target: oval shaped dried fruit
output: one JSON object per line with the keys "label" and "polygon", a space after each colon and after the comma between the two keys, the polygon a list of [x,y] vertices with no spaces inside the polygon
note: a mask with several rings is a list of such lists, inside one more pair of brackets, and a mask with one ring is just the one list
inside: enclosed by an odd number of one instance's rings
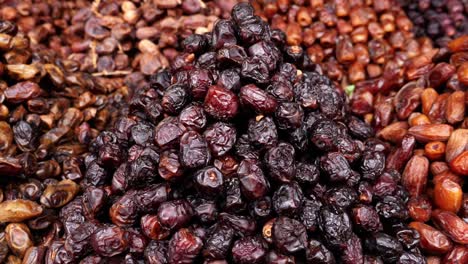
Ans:
{"label": "oval shaped dried fruit", "polygon": [[455,213],[459,211],[462,202],[463,196],[463,192],[461,186],[457,183],[449,179],[444,179],[437,182],[434,187],[434,201],[435,205],[444,210],[450,211]]}
{"label": "oval shaped dried fruit", "polygon": [[463,151],[468,150],[468,129],[461,129],[461,128],[453,131],[450,136],[446,146],[445,158],[447,162],[449,162],[462,153]]}
{"label": "oval shaped dried fruit", "polygon": [[449,163],[451,168],[455,173],[466,176],[467,174],[468,176],[468,150],[461,153],[461,154],[456,157]]}
{"label": "oval shaped dried fruit", "polygon": [[448,252],[452,248],[453,244],[447,236],[446,236],[440,231],[426,224],[419,222],[413,222],[409,224],[409,227],[414,228],[420,235],[420,245],[422,249],[431,254],[443,254]]}
{"label": "oval shaped dried fruit", "polygon": [[417,141],[424,143],[432,141],[447,141],[449,138],[453,130],[452,126],[445,124],[431,124],[427,125],[423,125],[411,127],[408,131],[408,134],[413,135]]}
{"label": "oval shaped dried fruit", "polygon": [[427,181],[429,168],[429,161],[426,157],[422,156],[414,155],[408,162],[403,172],[402,177],[402,184],[408,191],[411,196],[416,197],[422,194],[425,189]]}
{"label": "oval shaped dried fruit", "polygon": [[468,245],[468,224],[462,219],[452,212],[440,210],[441,209],[437,209],[432,212],[432,220],[434,224],[442,230],[454,241],[458,243]]}
{"label": "oval shaped dried fruit", "polygon": [[47,186],[42,195],[40,199],[41,204],[49,208],[58,208],[63,206],[72,200],[77,194],[80,188],[78,184],[71,180],[66,179],[61,181],[56,184],[51,184]]}
{"label": "oval shaped dried fruit", "polygon": [[33,218],[42,214],[43,208],[38,204],[29,200],[18,199],[14,200],[10,200],[0,203],[0,223],[13,222],[21,222],[25,220]]}

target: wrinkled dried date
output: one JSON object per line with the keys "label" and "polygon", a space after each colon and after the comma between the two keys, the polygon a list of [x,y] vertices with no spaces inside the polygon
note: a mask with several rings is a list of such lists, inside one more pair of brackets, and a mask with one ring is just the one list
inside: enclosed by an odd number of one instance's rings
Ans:
{"label": "wrinkled dried date", "polygon": [[447,234],[452,240],[456,242],[464,245],[468,244],[468,224],[465,222],[454,213],[447,211],[443,211],[438,209],[432,212],[432,219],[436,226],[437,226]]}
{"label": "wrinkled dried date", "polygon": [[428,225],[418,222],[413,222],[408,226],[417,230],[420,235],[421,239],[420,244],[422,249],[426,250],[429,253],[441,254],[446,253],[452,248],[453,244],[448,237],[441,232],[434,228]]}
{"label": "wrinkled dried date", "polygon": [[0,222],[21,222],[28,219],[38,216],[43,212],[43,208],[38,204],[32,201],[19,199],[10,200],[0,203]]}

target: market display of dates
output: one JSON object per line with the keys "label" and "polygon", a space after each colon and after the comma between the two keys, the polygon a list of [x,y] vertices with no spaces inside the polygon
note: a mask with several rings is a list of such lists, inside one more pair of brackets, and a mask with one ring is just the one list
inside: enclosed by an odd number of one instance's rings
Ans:
{"label": "market display of dates", "polygon": [[468,263],[468,6],[467,0],[147,0],[42,1],[14,0],[0,2],[0,263],[11,264],[187,264],[191,263],[210,264],[463,264]]}

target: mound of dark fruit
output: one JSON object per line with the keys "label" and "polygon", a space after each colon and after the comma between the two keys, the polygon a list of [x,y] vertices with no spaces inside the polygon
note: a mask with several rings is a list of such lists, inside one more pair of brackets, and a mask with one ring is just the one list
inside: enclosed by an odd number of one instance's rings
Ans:
{"label": "mound of dark fruit", "polygon": [[445,47],[449,41],[464,35],[468,34],[468,0],[463,0],[398,0],[411,20],[414,25],[414,30],[417,36],[429,36],[438,46]]}
{"label": "mound of dark fruit", "polygon": [[112,130],[101,133],[91,146],[91,151],[85,160],[87,172],[82,185],[85,192],[60,211],[65,233],[64,240],[54,242],[56,263],[100,263],[123,260],[127,263],[337,263],[404,263],[424,263],[423,258],[413,242],[402,244],[397,235],[400,230],[407,229],[405,222],[408,217],[405,205],[407,194],[399,183],[399,172],[385,170],[385,153],[388,147],[373,137],[372,129],[362,121],[349,115],[345,106],[345,98],[306,56],[294,59],[284,53],[286,49],[284,33],[270,29],[267,24],[253,14],[250,4],[239,4],[232,10],[232,20],[219,20],[211,33],[190,37],[183,43],[187,50],[174,61],[170,69],[152,76],[150,86],[136,91],[129,103],[128,113],[119,119]]}

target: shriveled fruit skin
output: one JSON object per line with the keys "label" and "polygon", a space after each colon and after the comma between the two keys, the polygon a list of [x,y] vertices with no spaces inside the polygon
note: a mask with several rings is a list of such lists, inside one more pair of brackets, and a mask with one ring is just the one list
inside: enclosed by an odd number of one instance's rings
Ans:
{"label": "shriveled fruit skin", "polygon": [[332,263],[330,264],[336,263],[335,257],[334,256],[330,250],[323,245],[320,241],[313,239],[311,239],[308,244],[308,246],[306,250],[306,257],[308,262],[312,263],[316,262],[319,263]]}
{"label": "shriveled fruit skin", "polygon": [[238,112],[239,106],[239,101],[237,96],[233,92],[221,87],[215,86],[211,86],[209,89],[207,94],[205,98],[205,111],[212,116],[217,119],[224,120],[232,118],[236,116]]}
{"label": "shriveled fruit skin", "polygon": [[334,212],[331,208],[327,207],[322,207],[320,212],[320,216],[319,227],[324,236],[326,244],[333,248],[339,247],[345,243],[351,236],[352,232],[351,227],[351,221],[349,217],[346,212],[340,213]]}
{"label": "shriveled fruit skin", "polygon": [[226,258],[229,252],[229,249],[234,239],[234,231],[232,228],[222,225],[218,225],[212,234],[205,243],[203,253],[205,257],[216,259],[221,259]]}
{"label": "shriveled fruit skin", "polygon": [[201,250],[203,245],[203,241],[189,230],[185,228],[181,229],[173,235],[169,242],[168,250],[167,254],[169,263],[191,263]]}
{"label": "shriveled fruit skin", "polygon": [[127,249],[128,245],[128,241],[126,235],[126,231],[116,226],[112,226],[108,227],[102,228],[95,232],[91,237],[91,244],[94,250],[99,254],[103,256],[107,256],[109,257],[117,255],[123,252]]}
{"label": "shriveled fruit skin", "polygon": [[259,88],[253,84],[250,84],[242,87],[240,91],[240,99],[241,103],[251,108],[255,111],[259,113],[266,114],[273,113],[276,109],[278,104],[274,97],[263,90]]}
{"label": "shriveled fruit skin", "polygon": [[264,175],[263,171],[259,165],[257,160],[251,160],[247,159],[242,161],[238,168],[237,172],[239,176],[239,178],[244,195],[248,198],[252,199],[256,199],[261,197],[265,195],[269,188],[268,183]]}
{"label": "shriveled fruit skin", "polygon": [[209,149],[206,141],[201,135],[194,131],[188,131],[183,134],[180,140],[180,151],[179,151],[181,163],[186,167],[192,169],[201,167],[206,166],[209,162],[211,158],[211,153]]}
{"label": "shriveled fruit skin", "polygon": [[468,224],[455,214],[455,213],[447,211],[443,211],[439,209],[437,209],[432,212],[432,220],[436,226],[438,226],[445,233],[455,242],[466,245],[468,244]]}
{"label": "shriveled fruit skin", "polygon": [[43,92],[39,86],[39,85],[33,82],[29,81],[24,81],[26,82],[21,82],[7,88],[4,92],[5,97],[8,102],[15,103],[20,103],[27,100],[38,97]]}
{"label": "shriveled fruit skin", "polygon": [[11,223],[6,226],[5,231],[5,237],[9,247],[12,252],[17,256],[22,258],[25,256],[26,252],[29,248],[33,246],[33,241],[31,233],[29,228],[25,224],[19,223]]}
{"label": "shriveled fruit skin", "polygon": [[43,212],[43,208],[38,204],[32,201],[26,200],[18,199],[16,200],[11,200],[0,203],[0,222],[6,223],[7,222],[19,222],[38,216]]}
{"label": "shriveled fruit skin", "polygon": [[365,242],[364,247],[375,254],[383,257],[392,261],[396,260],[403,252],[403,248],[398,240],[386,234],[382,233],[375,233],[366,238]]}
{"label": "shriveled fruit skin", "polygon": [[252,237],[247,236],[240,239],[235,242],[231,250],[233,259],[235,263],[244,264],[252,263],[259,264],[264,262],[267,254],[267,247],[266,243],[262,238],[258,237]]}
{"label": "shriveled fruit skin", "polygon": [[74,181],[70,180],[62,180],[56,184],[52,184],[47,186],[42,195],[40,199],[41,205],[42,203],[45,207],[52,208],[57,208],[62,207],[69,202],[76,196],[80,189],[78,185]]}
{"label": "shriveled fruit skin", "polygon": [[307,234],[304,225],[296,220],[285,217],[280,217],[275,220],[272,230],[273,236],[273,241],[276,247],[282,252],[289,254],[293,254],[300,251],[305,249],[307,242]]}
{"label": "shriveled fruit skin", "polygon": [[[413,207],[407,205],[408,199],[420,199],[433,185],[427,182],[431,161],[442,161],[441,152],[450,135],[446,135],[448,95],[429,94],[431,98],[421,99],[429,79],[419,77],[427,73],[438,91],[444,87],[436,77],[438,73],[446,74],[446,67],[435,68],[428,55],[422,57],[423,68],[408,69],[409,75],[402,72],[406,55],[387,56],[388,52],[404,48],[399,31],[392,33],[395,24],[399,30],[410,26],[402,13],[387,3],[350,3],[339,1],[332,5],[318,1],[276,1],[264,1],[270,11],[282,9],[278,14],[286,14],[298,21],[286,27],[288,36],[255,14],[254,7],[246,2],[233,6],[230,19],[227,13],[234,1],[156,0],[139,3],[103,3],[77,13],[73,20],[85,20],[85,34],[111,42],[118,38],[114,51],[128,50],[133,36],[140,40],[138,48],[150,54],[135,57],[144,75],[154,71],[159,45],[164,56],[171,57],[171,65],[145,78],[136,73],[124,78],[122,85],[129,88],[131,97],[114,124],[101,134],[84,124],[80,129],[90,134],[79,138],[81,151],[90,143],[89,153],[80,153],[76,161],[67,161],[69,151],[78,151],[74,147],[62,146],[53,158],[57,160],[44,164],[43,157],[38,159],[39,175],[25,156],[0,159],[0,175],[12,173],[26,176],[27,182],[1,189],[6,201],[27,197],[47,207],[36,219],[27,221],[32,230],[52,230],[46,237],[48,262],[72,263],[82,261],[86,263],[202,263],[207,264],[244,263],[408,263],[421,261],[419,233],[406,225],[410,216],[426,219],[429,213],[424,200],[415,200]],[[76,110],[67,110],[57,129],[35,140],[34,128],[55,123],[47,116],[18,113],[5,115],[0,104],[0,118],[11,115],[17,125],[10,128],[0,124],[0,130],[13,131],[13,136],[0,137],[0,151],[13,140],[21,141],[20,148],[29,152],[39,143],[44,150],[72,134],[74,120],[68,116],[76,115],[92,127],[94,114],[102,118],[103,108],[88,107],[85,102],[76,108],[89,110],[81,118]],[[353,102],[354,109],[349,109],[346,96],[340,88],[338,80],[360,82],[359,99]],[[178,42],[166,31],[178,28],[184,36],[195,26],[198,33]],[[82,78],[99,77],[100,82],[91,89],[107,89],[105,78],[86,73]],[[431,157],[424,159],[421,144],[427,142],[441,148],[428,147]],[[82,88],[81,80],[66,80],[65,90],[76,86]],[[417,56],[416,46],[428,43],[407,42],[412,57]],[[98,60],[98,69],[107,69],[110,56]],[[333,44],[339,46],[338,61],[330,59]],[[444,177],[453,179],[440,164],[437,181]],[[42,99],[38,96],[25,103],[32,110]],[[301,26],[307,23],[310,16],[309,36],[301,35]],[[405,85],[394,100],[378,94],[383,91],[389,96]],[[212,24],[211,11],[226,18]],[[97,44],[96,51],[98,57],[109,48]],[[31,179],[49,177],[43,187]],[[63,231],[52,208],[62,207],[58,218],[63,226]],[[381,17],[390,20],[384,29],[379,27]],[[313,46],[302,46],[299,39],[305,37]],[[125,13],[123,23],[113,20],[121,12]],[[421,104],[428,109],[418,114],[412,114]],[[371,37],[368,51],[363,43],[368,33]],[[182,52],[165,47],[172,44],[181,46]],[[148,80],[148,85],[135,87],[134,83]],[[438,126],[428,132],[419,126]],[[412,79],[408,85],[403,84],[405,76]],[[93,100],[101,103],[104,99],[97,95]],[[50,165],[51,176],[43,176]],[[391,36],[397,39],[390,42],[383,39]],[[376,79],[364,81],[369,74]],[[62,107],[52,106],[58,114]],[[447,84],[447,91],[457,90]],[[338,23],[339,32],[332,29]]]}
{"label": "shriveled fruit skin", "polygon": [[423,222],[427,222],[431,218],[432,208],[432,204],[431,199],[430,201],[428,197],[422,196],[420,197],[414,198],[414,197],[409,200],[407,205],[408,207],[409,214],[412,219],[416,221]]}
{"label": "shriveled fruit skin", "polygon": [[422,249],[426,251],[430,254],[443,254],[447,252],[452,249],[453,245],[450,239],[446,236],[440,231],[430,226],[420,222],[413,222],[408,225],[416,230],[417,230],[420,236],[420,245]]}

